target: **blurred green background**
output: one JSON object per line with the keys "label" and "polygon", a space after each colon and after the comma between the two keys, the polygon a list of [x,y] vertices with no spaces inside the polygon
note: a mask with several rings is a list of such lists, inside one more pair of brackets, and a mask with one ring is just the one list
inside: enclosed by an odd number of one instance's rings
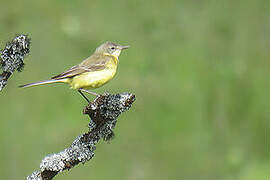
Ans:
{"label": "blurred green background", "polygon": [[1,179],[22,179],[37,169],[42,158],[47,154],[57,152],[70,145],[76,136],[87,131],[88,117],[82,114],[82,110],[86,103],[77,92],[71,90],[65,85],[53,85],[19,90],[18,85],[45,79],[57,74],[78,63],[92,53],[97,46],[108,40],[125,45],[131,45],[130,49],[121,54],[118,72],[114,80],[96,91],[100,93],[107,91],[113,93],[130,91],[136,94],[137,99],[130,111],[121,115],[115,131],[116,137],[110,144],[100,142],[97,146],[96,155],[91,161],[60,174],[54,179],[63,180],[79,179],[160,180],[166,179],[175,180],[179,179],[190,180],[270,180],[270,101],[269,71],[270,45],[270,1],[264,0],[221,1],[211,0],[166,0],[146,1],[142,0],[126,1],[108,1],[102,0],[86,1],[59,0],[41,1],[1,0],[0,13],[0,43],[1,47],[17,33],[27,33],[32,37],[31,51],[26,60],[24,72],[14,74],[0,95],[0,169]]}

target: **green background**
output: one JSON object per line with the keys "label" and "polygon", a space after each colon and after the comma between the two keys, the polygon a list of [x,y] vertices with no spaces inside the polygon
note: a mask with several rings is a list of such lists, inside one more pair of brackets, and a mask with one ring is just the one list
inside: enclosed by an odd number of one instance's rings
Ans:
{"label": "green background", "polygon": [[42,158],[48,154],[60,151],[71,144],[76,136],[87,131],[88,117],[82,114],[82,110],[86,103],[77,92],[71,90],[65,85],[53,85],[19,90],[18,85],[45,79],[57,74],[78,63],[92,53],[97,46],[108,40],[125,45],[132,46],[121,54],[118,72],[114,80],[96,91],[100,93],[106,91],[113,93],[130,91],[136,94],[137,100],[129,111],[121,115],[115,130],[116,137],[109,143],[100,142],[91,161],[60,174],[54,179],[63,180],[79,179],[160,180],[166,179],[173,180],[179,179],[190,180],[270,180],[270,80],[270,50],[270,1],[264,0],[227,1],[201,0],[111,1],[101,0],[87,1],[59,0],[42,1],[32,0],[1,0],[0,11],[0,43],[1,47],[17,33],[28,33],[32,39],[30,55],[25,59],[26,65],[23,72],[14,74],[0,95],[0,179],[22,179],[38,168]]}

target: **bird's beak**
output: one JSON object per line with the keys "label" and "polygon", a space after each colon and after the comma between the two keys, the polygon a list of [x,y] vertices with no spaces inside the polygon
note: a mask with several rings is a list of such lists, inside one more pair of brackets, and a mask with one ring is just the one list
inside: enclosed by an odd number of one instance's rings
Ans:
{"label": "bird's beak", "polygon": [[120,44],[119,49],[124,50],[122,49],[127,49],[131,46],[121,46]]}

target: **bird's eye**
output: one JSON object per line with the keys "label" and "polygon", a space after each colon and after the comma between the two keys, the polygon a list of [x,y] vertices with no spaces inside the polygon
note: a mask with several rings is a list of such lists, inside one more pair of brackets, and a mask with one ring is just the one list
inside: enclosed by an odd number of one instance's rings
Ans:
{"label": "bird's eye", "polygon": [[115,47],[111,47],[111,50],[115,50]]}

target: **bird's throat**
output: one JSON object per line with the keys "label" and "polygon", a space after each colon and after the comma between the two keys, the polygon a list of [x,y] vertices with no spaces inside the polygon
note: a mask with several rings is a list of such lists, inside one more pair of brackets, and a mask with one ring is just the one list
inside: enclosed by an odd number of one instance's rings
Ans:
{"label": "bird's throat", "polygon": [[113,55],[111,54],[105,53],[102,55],[107,56],[108,56],[112,58],[115,65],[119,64],[118,63],[118,56]]}

